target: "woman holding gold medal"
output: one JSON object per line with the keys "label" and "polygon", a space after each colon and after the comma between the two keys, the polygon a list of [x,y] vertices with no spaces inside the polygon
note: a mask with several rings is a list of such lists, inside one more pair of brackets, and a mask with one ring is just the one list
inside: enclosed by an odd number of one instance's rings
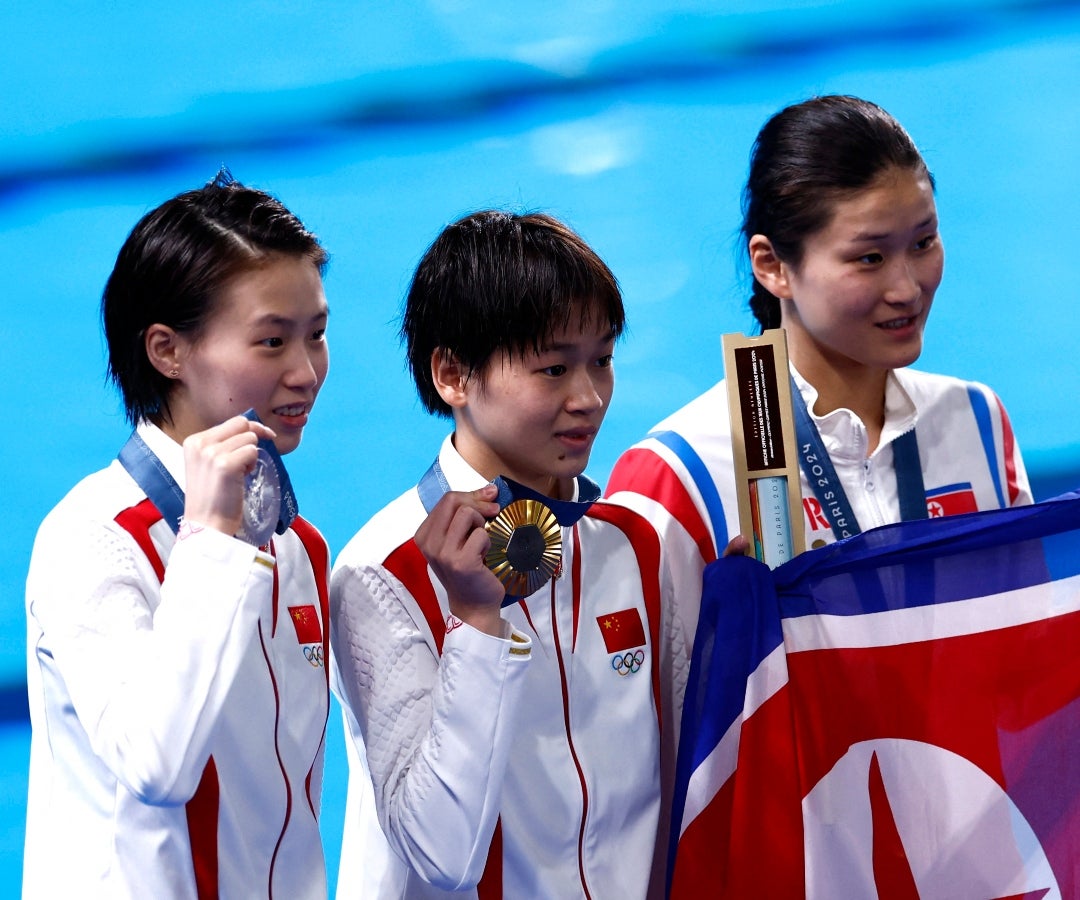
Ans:
{"label": "woman holding gold medal", "polygon": [[169,200],[146,215],[126,238],[101,303],[112,376],[135,431],[112,465],[84,479],[53,509],[38,531],[27,581],[28,679],[32,731],[23,897],[324,898],[327,890],[318,821],[328,703],[326,603],[329,553],[320,533],[299,517],[280,455],[295,450],[328,369],[322,272],[328,257],[316,239],[277,199],[234,182],[225,170],[212,183]]}
{"label": "woman holding gold medal", "polygon": [[[673,735],[671,693],[688,665],[689,645],[671,623],[669,586],[659,541],[647,522],[630,511],[598,503],[599,487],[582,474],[613,394],[613,346],[625,326],[621,292],[607,267],[577,235],[549,216],[481,212],[448,226],[422,258],[409,291],[402,330],[419,395],[429,411],[452,418],[455,427],[418,483],[369,521],[341,552],[332,577],[333,647],[347,719],[358,752],[366,750],[370,781],[356,754],[351,775],[338,897],[484,896],[641,898],[662,874],[667,830],[661,827],[661,737]],[[364,829],[363,804],[372,802],[393,853],[378,859],[377,830]]]}
{"label": "woman holding gold medal", "polygon": [[[909,519],[999,508],[1032,502],[1027,477],[1004,407],[988,386],[910,369],[921,353],[923,332],[943,271],[944,260],[932,176],[909,135],[891,115],[872,103],[850,96],[823,96],[786,108],[766,122],[755,141],[744,198],[743,243],[753,278],[750,306],[762,329],[784,328],[790,360],[802,494],[806,547],[818,547],[870,528]],[[646,515],[664,535],[665,544],[680,562],[674,571],[683,597],[700,591],[702,571],[740,531],[726,387],[722,381],[662,422],[619,458],[607,486],[608,496]]]}

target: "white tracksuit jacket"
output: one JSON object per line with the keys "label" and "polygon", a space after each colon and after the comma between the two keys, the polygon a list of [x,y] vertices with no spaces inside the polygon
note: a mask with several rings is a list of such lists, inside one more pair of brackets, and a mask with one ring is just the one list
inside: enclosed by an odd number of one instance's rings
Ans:
{"label": "white tracksuit jacket", "polygon": [[[327,666],[328,550],[318,531],[302,520],[272,540],[269,554],[209,528],[179,540],[118,461],[79,483],[44,520],[35,542],[27,584],[28,681],[32,731],[23,892],[25,898],[289,898],[325,898],[327,887],[318,823],[329,696]],[[183,449],[157,428],[145,424],[138,431],[183,488]]]}
{"label": "white tracksuit jacket", "polygon": [[[667,831],[661,824],[661,744],[671,756],[677,728],[674,696],[682,698],[690,647],[671,612],[669,584],[656,533],[632,511],[597,502],[576,525],[563,529],[562,573],[532,595],[502,611],[509,628],[505,639],[492,638],[450,618],[446,597],[411,538],[426,514],[415,488],[383,509],[351,540],[335,563],[331,584],[332,646],[348,726],[355,742],[338,897],[441,897],[454,890],[511,898],[639,898],[647,895],[655,854],[664,855]],[[439,461],[452,490],[474,490],[487,483],[458,454],[447,437]],[[364,817],[365,772],[358,762],[366,747],[378,818],[396,854],[379,856],[378,835]]]}
{"label": "white tracksuit jacket", "polygon": [[[867,458],[867,428],[851,410],[839,409],[821,417],[813,414],[817,393],[792,367],[792,372],[862,530],[899,521],[900,513],[892,441],[915,427],[929,513],[932,517],[1032,503],[1026,471],[1004,409],[996,395],[985,385],[908,369],[893,370],[887,379],[885,424],[878,446]],[[672,575],[681,598],[700,594],[702,568],[720,554],[739,529],[726,384],[723,380],[657,425],[650,434],[619,457],[607,486],[607,497],[645,515],[661,534],[671,558]],[[833,542],[835,537],[804,475],[800,473],[807,549]],[[684,600],[683,608],[697,608]]]}

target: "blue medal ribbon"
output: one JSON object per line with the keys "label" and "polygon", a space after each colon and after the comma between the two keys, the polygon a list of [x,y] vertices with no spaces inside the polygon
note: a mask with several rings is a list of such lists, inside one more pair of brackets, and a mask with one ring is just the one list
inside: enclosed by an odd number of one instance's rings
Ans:
{"label": "blue medal ribbon", "polygon": [[[118,460],[155,506],[174,533],[178,532],[184,509],[185,498],[182,490],[161,461],[137,432],[133,432],[118,454]],[[261,439],[258,444],[268,455],[273,463],[280,482],[281,507],[275,532],[282,535],[298,516],[298,504],[282,460],[272,441],[268,439]],[[260,421],[254,409],[243,414],[250,420]]]}
{"label": "blue medal ribbon", "polygon": [[[504,476],[498,476],[493,481],[498,490],[497,501],[501,510],[516,500],[528,499],[542,503],[552,511],[561,527],[573,526],[588,510],[592,503],[600,498],[601,490],[597,483],[585,475],[579,475],[576,479],[578,501],[555,500]],[[416,487],[426,511],[430,514],[443,494],[451,489],[437,458],[425,473]]]}
{"label": "blue medal ribbon", "polygon": [[[791,376],[791,388],[800,466],[836,538],[843,539],[860,533],[861,529],[817,428],[811,417],[795,379]],[[901,517],[902,522],[928,518],[922,473],[915,430],[913,429],[897,437],[892,443]]]}
{"label": "blue medal ribbon", "polygon": [[174,533],[178,532],[184,509],[184,493],[158,457],[153,452],[137,432],[133,432],[118,454],[119,461],[155,506]]}

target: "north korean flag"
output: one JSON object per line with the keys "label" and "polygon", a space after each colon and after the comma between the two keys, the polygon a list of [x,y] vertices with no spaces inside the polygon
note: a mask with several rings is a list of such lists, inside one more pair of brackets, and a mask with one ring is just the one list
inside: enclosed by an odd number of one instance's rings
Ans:
{"label": "north korean flag", "polygon": [[974,492],[970,483],[948,485],[926,491],[926,503],[929,517],[933,518],[977,512],[978,507]]}
{"label": "north korean flag", "polygon": [[672,847],[672,897],[1071,898],[1080,896],[1080,542],[1080,497],[1074,494],[1036,506],[888,526],[804,555],[773,571],[742,556],[709,565],[681,735]]}

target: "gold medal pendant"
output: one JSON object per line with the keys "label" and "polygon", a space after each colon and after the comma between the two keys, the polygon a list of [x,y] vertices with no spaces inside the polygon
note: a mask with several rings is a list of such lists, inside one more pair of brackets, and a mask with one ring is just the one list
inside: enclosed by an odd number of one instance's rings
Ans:
{"label": "gold medal pendant", "polygon": [[561,561],[562,546],[560,525],[551,510],[540,501],[529,499],[520,499],[510,503],[493,519],[486,523],[485,528],[490,536],[491,543],[484,562],[503,584],[508,596],[518,598],[531,595],[548,581],[557,570]]}

